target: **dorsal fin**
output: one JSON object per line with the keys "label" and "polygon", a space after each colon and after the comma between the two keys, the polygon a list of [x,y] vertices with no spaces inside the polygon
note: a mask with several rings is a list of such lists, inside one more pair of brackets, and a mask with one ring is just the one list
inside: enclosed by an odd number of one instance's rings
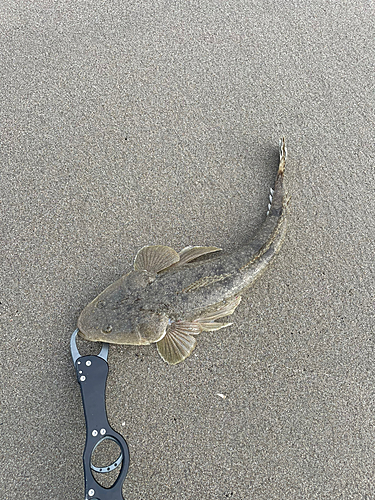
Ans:
{"label": "dorsal fin", "polygon": [[221,251],[221,248],[216,247],[200,246],[188,246],[179,252],[180,259],[177,265],[181,265],[189,262],[203,255],[213,252]]}
{"label": "dorsal fin", "polygon": [[167,246],[156,245],[154,246],[146,246],[140,249],[137,254],[135,258],[134,265],[134,269],[140,271],[145,270],[151,272],[159,272],[168,267],[178,262],[180,258],[179,254],[173,249]]}

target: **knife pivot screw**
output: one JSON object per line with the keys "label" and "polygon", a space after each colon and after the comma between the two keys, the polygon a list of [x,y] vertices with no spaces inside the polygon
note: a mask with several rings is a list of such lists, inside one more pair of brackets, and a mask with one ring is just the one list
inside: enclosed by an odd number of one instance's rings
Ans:
{"label": "knife pivot screw", "polygon": [[95,493],[94,489],[90,489],[88,492],[88,495],[92,497]]}
{"label": "knife pivot screw", "polygon": [[90,366],[91,365],[91,361],[89,360],[86,361],[86,366]]}
{"label": "knife pivot screw", "polygon": [[92,436],[95,437],[98,435],[98,431],[97,430],[93,430],[92,432]]}
{"label": "knife pivot screw", "polygon": [[102,436],[106,434],[106,429],[102,428],[100,431],[100,433]]}

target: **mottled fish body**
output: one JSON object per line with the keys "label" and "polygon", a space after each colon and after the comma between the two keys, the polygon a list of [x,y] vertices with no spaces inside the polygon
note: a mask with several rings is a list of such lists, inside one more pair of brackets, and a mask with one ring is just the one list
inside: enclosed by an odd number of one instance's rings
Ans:
{"label": "mottled fish body", "polygon": [[[270,189],[269,202],[266,219],[248,244],[231,253],[225,253],[216,247],[187,247],[178,253],[168,246],[146,246],[139,251],[135,259],[133,270],[112,284],[91,302],[82,312],[78,320],[79,335],[88,340],[133,345],[147,345],[155,342],[162,358],[170,364],[178,363],[190,355],[196,344],[195,336],[203,331],[217,330],[232,324],[215,321],[232,314],[240,302],[243,291],[250,287],[277,254],[283,242],[286,230],[286,208],[287,202],[283,184],[286,156],[285,140],[280,139],[280,161],[274,187]],[[206,259],[197,259],[205,254]]]}

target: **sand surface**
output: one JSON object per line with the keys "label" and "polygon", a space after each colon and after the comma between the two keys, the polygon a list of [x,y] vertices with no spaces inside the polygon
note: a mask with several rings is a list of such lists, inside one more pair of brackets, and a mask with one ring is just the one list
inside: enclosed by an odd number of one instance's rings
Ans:
{"label": "sand surface", "polygon": [[182,500],[375,499],[374,315],[375,123],[375,8],[372,2],[301,1],[281,4],[269,1],[189,1],[17,2],[9,0],[0,5],[0,54],[1,268],[0,281],[1,361],[1,411],[0,498],[5,500],[84,499],[82,456],[85,439],[85,425],[79,389],[70,356],[69,341],[81,309],[101,291],[130,268],[136,251],[145,244],[167,244],[178,250],[189,244],[216,245],[228,250],[243,244],[265,217],[268,193],[277,168],[278,138],[284,134],[288,144],[287,187],[291,197],[288,238],[272,268],[246,293],[229,329],[201,334],[192,357],[175,367],[167,366],[153,347],[110,346],[107,397],[108,416],[112,426],[127,438],[132,460],[123,491],[125,500]]}

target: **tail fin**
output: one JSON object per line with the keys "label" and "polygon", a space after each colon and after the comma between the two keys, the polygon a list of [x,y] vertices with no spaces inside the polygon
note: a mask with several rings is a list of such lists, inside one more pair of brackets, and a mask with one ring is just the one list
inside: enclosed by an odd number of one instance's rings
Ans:
{"label": "tail fin", "polygon": [[287,151],[284,137],[283,137],[279,140],[279,144],[280,158],[279,167],[277,175],[277,179],[284,176],[286,161],[287,155]]}
{"label": "tail fin", "polygon": [[270,189],[269,201],[267,215],[279,217],[282,213],[284,202],[284,188],[283,183],[286,163],[287,151],[284,137],[279,140],[279,147],[280,157],[279,166],[274,186],[275,187]]}

